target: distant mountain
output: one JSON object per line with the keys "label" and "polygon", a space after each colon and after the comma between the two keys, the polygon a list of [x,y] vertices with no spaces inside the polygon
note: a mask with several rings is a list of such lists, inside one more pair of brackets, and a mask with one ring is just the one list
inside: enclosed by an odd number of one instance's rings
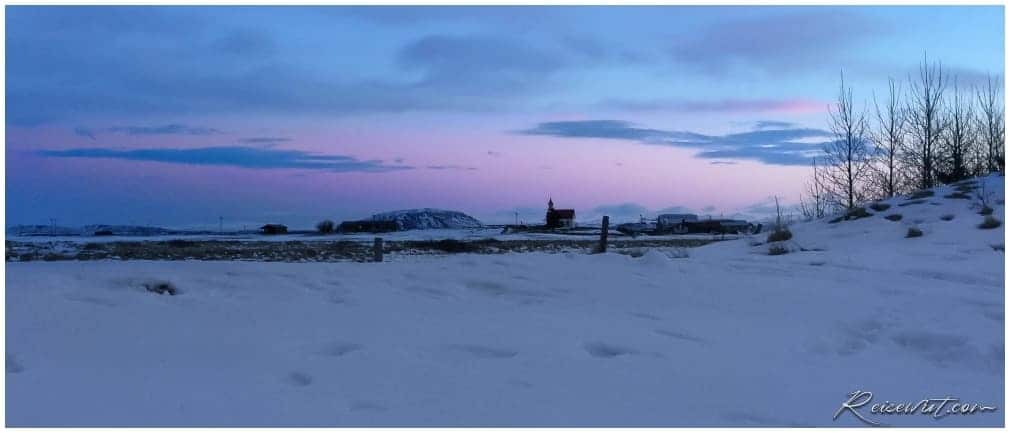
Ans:
{"label": "distant mountain", "polygon": [[92,236],[97,233],[104,234],[109,234],[117,236],[151,236],[177,234],[183,232],[158,227],[142,226],[120,225],[88,225],[80,227],[72,227],[41,225],[17,225],[8,228],[5,232],[9,235],[20,236]]}
{"label": "distant mountain", "polygon": [[371,217],[372,220],[381,221],[392,221],[396,222],[400,230],[429,229],[445,229],[478,228],[484,226],[481,222],[474,218],[461,212],[428,208],[416,209],[400,210],[376,214]]}

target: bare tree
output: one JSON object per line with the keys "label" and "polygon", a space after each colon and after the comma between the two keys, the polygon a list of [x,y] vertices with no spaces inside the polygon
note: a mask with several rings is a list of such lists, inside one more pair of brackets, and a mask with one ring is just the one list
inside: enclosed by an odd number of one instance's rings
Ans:
{"label": "bare tree", "polygon": [[823,175],[823,186],[829,200],[835,205],[851,209],[863,198],[862,194],[870,160],[866,137],[867,131],[867,124],[864,110],[856,111],[852,98],[852,89],[846,87],[842,75],[838,99],[830,111],[830,127],[835,139],[825,144],[825,169]]}
{"label": "bare tree", "polygon": [[975,94],[980,108],[979,127],[984,153],[984,172],[979,174],[996,171],[1003,172],[1004,168],[1004,134],[1005,130],[1003,106],[1000,91],[999,79],[994,79],[990,76],[987,80],[985,87],[979,89]]}
{"label": "bare tree", "polygon": [[879,196],[883,198],[893,197],[899,192],[902,183],[900,166],[900,153],[904,145],[907,117],[901,101],[902,95],[901,85],[889,77],[889,90],[888,97],[881,106],[874,95],[874,105],[877,124],[876,129],[870,132],[870,137],[874,145],[875,164],[871,164],[872,177],[871,183]]}
{"label": "bare tree", "polygon": [[806,191],[801,195],[800,202],[800,210],[803,216],[808,219],[818,219],[825,216],[827,209],[827,202],[825,193],[822,184],[822,177],[818,169],[817,163],[817,159],[813,157],[812,162],[812,177],[806,184]]}
{"label": "bare tree", "polygon": [[943,131],[945,127],[942,110],[944,93],[947,85],[940,63],[929,64],[925,56],[920,67],[918,78],[914,80],[909,76],[909,98],[906,109],[909,139],[903,152],[905,161],[911,169],[909,173],[916,187],[922,189],[931,188],[936,184],[937,156]]}
{"label": "bare tree", "polygon": [[958,86],[955,77],[950,100],[944,114],[946,127],[942,136],[942,148],[938,179],[946,184],[967,178],[972,174],[971,159],[975,152],[976,142],[976,121],[972,101],[964,96]]}

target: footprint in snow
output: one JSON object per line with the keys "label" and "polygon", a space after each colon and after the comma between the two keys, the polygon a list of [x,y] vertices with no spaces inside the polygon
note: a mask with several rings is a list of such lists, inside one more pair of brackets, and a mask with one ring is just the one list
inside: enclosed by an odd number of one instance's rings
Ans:
{"label": "footprint in snow", "polygon": [[637,351],[633,349],[621,346],[600,342],[585,343],[583,347],[591,356],[599,358],[613,358],[625,355],[635,354]]}
{"label": "footprint in snow", "polygon": [[16,358],[13,354],[7,354],[5,358],[5,363],[6,373],[16,374],[24,371],[24,367]]}
{"label": "footprint in snow", "polygon": [[333,342],[326,345],[318,351],[318,354],[333,357],[341,357],[356,351],[360,350],[364,347],[360,344],[345,342]]}
{"label": "footprint in snow", "polygon": [[706,343],[703,339],[685,332],[661,329],[657,329],[653,331],[657,334],[672,338],[688,341],[700,344]]}
{"label": "footprint in snow", "polygon": [[292,371],[285,377],[285,381],[290,385],[298,387],[305,387],[311,384],[313,380],[311,376],[306,373],[299,371]]}
{"label": "footprint in snow", "polygon": [[385,412],[387,409],[387,407],[379,403],[371,401],[363,400],[359,400],[354,402],[349,406],[352,411],[370,411]]}
{"label": "footprint in snow", "polygon": [[465,354],[476,358],[487,359],[504,359],[514,357],[518,355],[518,351],[504,348],[499,348],[479,345],[467,344],[456,344],[447,346],[448,349],[452,351]]}

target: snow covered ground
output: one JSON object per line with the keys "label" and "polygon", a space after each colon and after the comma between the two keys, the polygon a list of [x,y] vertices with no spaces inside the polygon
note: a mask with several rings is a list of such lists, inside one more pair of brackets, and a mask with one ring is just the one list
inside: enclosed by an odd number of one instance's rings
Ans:
{"label": "snow covered ground", "polygon": [[[863,219],[830,224],[826,220],[794,225],[789,254],[769,257],[763,235],[689,249],[689,258],[670,258],[665,250],[650,250],[640,257],[615,254],[529,254],[424,256],[388,263],[130,262],[35,262],[6,264],[6,414],[8,426],[402,426],[691,426],[864,425],[849,412],[831,420],[851,391],[871,391],[876,403],[950,397],[996,407],[998,411],[936,418],[923,415],[876,415],[864,407],[861,414],[890,425],[957,426],[1001,426],[1004,421],[1004,228],[983,231],[972,200],[946,198],[949,187],[915,205],[896,198],[889,209]],[[182,291],[178,296],[154,295],[142,287],[153,280],[168,280]],[[995,217],[1004,221],[1003,178],[991,177],[987,185],[995,194]],[[904,238],[912,224],[924,231],[922,238]],[[895,223],[882,217],[899,212],[903,218]]]}

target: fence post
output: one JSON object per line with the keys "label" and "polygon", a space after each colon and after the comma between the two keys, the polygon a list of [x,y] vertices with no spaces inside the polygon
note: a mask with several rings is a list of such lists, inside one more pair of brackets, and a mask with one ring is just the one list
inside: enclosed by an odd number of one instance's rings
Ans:
{"label": "fence post", "polygon": [[607,242],[609,227],[609,216],[603,216],[600,238],[600,243],[598,248],[598,252],[602,253],[606,252],[607,246]]}
{"label": "fence post", "polygon": [[383,262],[383,239],[380,237],[375,237],[373,245],[373,262]]}

